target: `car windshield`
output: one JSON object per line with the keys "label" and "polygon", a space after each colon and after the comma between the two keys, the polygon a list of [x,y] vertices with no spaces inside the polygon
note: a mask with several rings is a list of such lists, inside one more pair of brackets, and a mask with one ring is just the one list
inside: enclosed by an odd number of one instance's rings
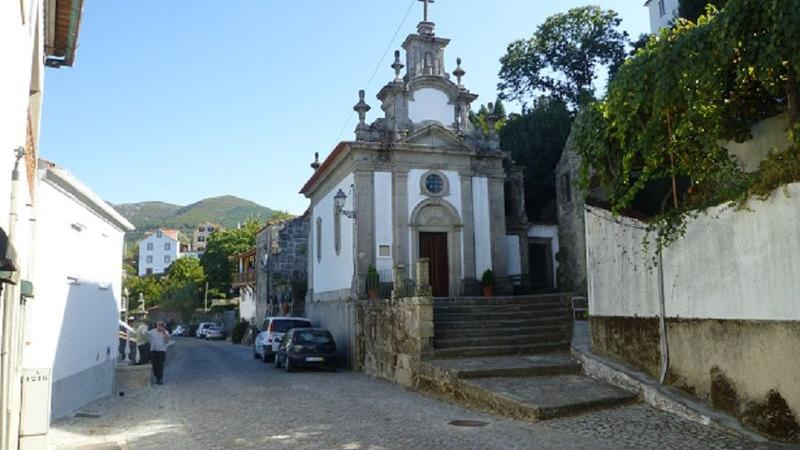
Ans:
{"label": "car windshield", "polygon": [[294,335],[294,342],[299,345],[326,345],[332,343],[332,338],[329,332],[318,330],[304,330],[300,331],[296,331]]}
{"label": "car windshield", "polygon": [[310,322],[303,320],[273,320],[272,325],[272,332],[285,333],[290,330],[294,328],[303,328],[311,326]]}

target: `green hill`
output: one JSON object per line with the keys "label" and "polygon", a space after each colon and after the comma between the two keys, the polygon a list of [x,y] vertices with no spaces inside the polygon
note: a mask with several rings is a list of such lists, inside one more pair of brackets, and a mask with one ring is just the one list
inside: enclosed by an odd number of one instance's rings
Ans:
{"label": "green hill", "polygon": [[228,228],[234,227],[250,218],[257,218],[262,223],[279,212],[250,201],[229,195],[205,199],[187,206],[183,206],[157,201],[112,205],[116,210],[136,226],[136,231],[126,234],[126,241],[133,242],[140,240],[146,232],[158,228],[170,228],[179,229],[185,237],[190,238],[193,230],[198,224],[204,221],[208,221],[222,225]]}

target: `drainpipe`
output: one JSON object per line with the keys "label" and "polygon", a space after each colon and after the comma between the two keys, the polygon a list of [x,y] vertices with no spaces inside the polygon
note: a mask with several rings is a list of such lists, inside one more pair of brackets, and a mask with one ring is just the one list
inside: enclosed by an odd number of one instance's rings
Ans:
{"label": "drainpipe", "polygon": [[[17,332],[15,325],[17,321],[17,289],[10,285],[6,285],[3,290],[2,343],[0,349],[0,360],[2,360],[2,369],[0,375],[0,414],[2,414],[2,424],[0,431],[5,437],[0,439],[0,449],[9,448],[9,440],[12,436],[10,428],[11,420],[10,401],[15,375],[18,371],[18,367],[10,361],[10,357],[18,355],[14,348],[14,343]],[[16,234],[16,223],[18,219],[17,204],[16,200],[20,175],[19,170],[20,161],[25,155],[25,147],[19,147],[14,150],[16,159],[12,173],[9,211],[8,238],[9,245],[13,245]],[[15,373],[11,374],[12,367]]]}
{"label": "drainpipe", "polygon": [[665,304],[665,296],[664,277],[662,248],[658,248],[658,267],[659,321],[661,356],[661,370],[659,380],[660,384],[664,385],[669,366],[669,351],[667,335]]}

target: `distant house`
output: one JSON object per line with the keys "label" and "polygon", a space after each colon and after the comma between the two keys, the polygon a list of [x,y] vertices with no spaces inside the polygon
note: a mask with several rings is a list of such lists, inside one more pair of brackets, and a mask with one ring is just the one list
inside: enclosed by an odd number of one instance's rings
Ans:
{"label": "distant house", "polygon": [[28,321],[34,325],[27,330],[23,358],[25,369],[52,369],[52,418],[66,415],[92,401],[112,394],[118,347],[117,335],[121,305],[123,238],[125,232],[133,230],[133,226],[110,206],[67,171],[47,161],[40,160],[37,184],[37,202],[39,207],[36,224],[37,234],[34,249],[34,270],[37,275],[35,299],[27,303]]}
{"label": "distant house", "polygon": [[657,33],[660,29],[671,26],[672,21],[679,16],[679,0],[647,0],[644,5],[644,6],[649,8],[649,15],[650,19],[651,33]]}
{"label": "distant house", "polygon": [[138,272],[139,276],[162,274],[166,272],[170,265],[182,255],[180,246],[178,230],[168,229],[157,229],[156,231],[148,234],[144,239],[139,242],[139,259]]}
{"label": "distant house", "polygon": [[256,286],[256,249],[252,248],[230,258],[236,263],[236,273],[233,274],[233,281],[232,286],[239,290],[240,300],[240,318],[249,321],[252,325],[256,319],[256,302],[255,298]]}
{"label": "distant house", "polygon": [[200,254],[204,253],[209,238],[213,233],[222,229],[220,225],[206,221],[197,225],[193,232],[192,251],[196,252]]}

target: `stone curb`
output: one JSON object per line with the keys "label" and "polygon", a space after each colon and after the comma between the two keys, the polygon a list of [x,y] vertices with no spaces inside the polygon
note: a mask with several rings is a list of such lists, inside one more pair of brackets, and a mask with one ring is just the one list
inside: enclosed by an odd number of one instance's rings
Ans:
{"label": "stone curb", "polygon": [[656,408],[676,415],[683,418],[703,425],[710,426],[725,432],[746,437],[755,442],[773,444],[778,448],[783,448],[784,444],[776,443],[744,427],[738,420],[731,416],[713,409],[694,398],[674,388],[662,385],[648,375],[633,369],[623,364],[595,354],[588,349],[573,345],[571,349],[572,356],[582,365],[585,374],[613,385],[638,394],[644,402]]}

